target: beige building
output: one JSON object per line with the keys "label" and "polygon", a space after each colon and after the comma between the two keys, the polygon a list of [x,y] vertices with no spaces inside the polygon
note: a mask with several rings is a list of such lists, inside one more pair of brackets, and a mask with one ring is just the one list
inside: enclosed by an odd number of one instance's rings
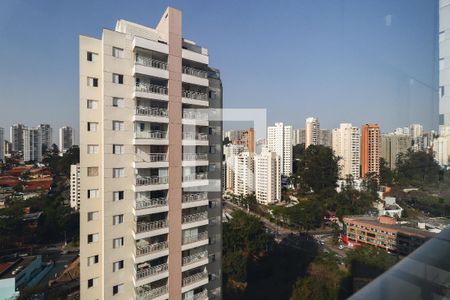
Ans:
{"label": "beige building", "polygon": [[347,123],[341,123],[339,128],[333,129],[332,134],[332,148],[335,155],[341,158],[339,162],[340,170],[340,178],[345,179],[348,175],[352,175],[354,179],[358,179],[360,176],[360,129],[351,125],[353,124]]}
{"label": "beige building", "polygon": [[280,161],[279,157],[276,153],[263,148],[262,153],[254,156],[254,160],[255,176],[255,193],[256,199],[259,203],[267,205],[268,204],[272,204],[281,200],[281,178]]}
{"label": "beige building", "polygon": [[80,285],[81,299],[221,299],[221,192],[222,124],[220,117],[212,119],[210,108],[222,108],[222,88],[219,71],[209,67],[208,50],[182,37],[182,17],[180,11],[168,7],[155,29],[122,20],[118,21],[114,30],[103,29],[101,39],[80,35],[80,193],[81,197],[80,216]]}
{"label": "beige building", "polygon": [[70,166],[70,207],[76,210],[79,210],[80,206],[80,166],[79,164],[75,164]]}
{"label": "beige building", "polygon": [[242,152],[234,158],[235,162],[234,163],[234,194],[239,195],[247,195],[251,194],[255,191],[254,186],[254,153],[246,152]]}
{"label": "beige building", "polygon": [[388,167],[392,169],[396,169],[396,163],[399,153],[406,153],[411,146],[412,140],[409,135],[393,134],[383,134],[381,137],[381,156],[386,162]]}
{"label": "beige building", "polygon": [[310,117],[306,119],[305,124],[305,149],[309,147],[309,145],[318,145],[320,142],[320,132],[321,134],[320,128],[320,124],[318,119],[313,117]]}

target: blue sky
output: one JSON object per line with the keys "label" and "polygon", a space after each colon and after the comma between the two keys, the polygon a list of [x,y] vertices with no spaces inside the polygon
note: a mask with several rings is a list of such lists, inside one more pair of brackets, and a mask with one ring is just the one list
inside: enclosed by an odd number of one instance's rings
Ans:
{"label": "blue sky", "polygon": [[121,18],[154,27],[167,5],[183,10],[183,28],[185,37],[209,48],[211,65],[220,69],[224,87],[224,106],[228,108],[267,108],[269,122],[283,121],[296,127],[302,127],[307,116],[318,116],[324,129],[335,127],[341,122],[351,122],[358,125],[368,122],[379,122],[384,131],[416,122],[423,123],[427,129],[437,128],[438,101],[437,96],[437,29],[438,19],[437,0],[374,0],[212,1],[208,0],[174,1],[88,1],[13,0],[0,2],[0,127],[8,128],[13,123],[22,122],[32,126],[42,123],[49,123],[55,128],[65,125],[78,126],[78,34],[100,37],[102,28],[113,28],[117,19]]}

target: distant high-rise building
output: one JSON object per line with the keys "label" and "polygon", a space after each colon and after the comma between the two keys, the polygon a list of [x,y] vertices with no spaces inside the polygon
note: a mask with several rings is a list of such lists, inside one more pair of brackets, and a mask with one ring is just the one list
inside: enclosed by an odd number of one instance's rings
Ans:
{"label": "distant high-rise building", "polygon": [[436,162],[442,167],[446,168],[449,164],[449,154],[448,150],[449,140],[450,137],[439,137],[435,139],[434,140],[434,146],[433,144],[434,155]]}
{"label": "distant high-rise building", "polygon": [[380,128],[378,124],[366,124],[362,126],[361,139],[361,177],[365,177],[367,174],[372,173],[378,176],[380,173]]}
{"label": "distant high-rise building", "polygon": [[248,152],[254,153],[255,151],[255,133],[254,128],[250,128],[247,130],[246,139],[246,145]]}
{"label": "distant high-rise building", "polygon": [[301,144],[305,144],[305,130],[304,128],[300,128],[298,129],[293,129],[292,141],[293,145],[293,146]]}
{"label": "distant high-rise building", "polygon": [[450,3],[446,0],[439,0],[439,49],[439,126],[445,126],[450,125],[450,78],[449,74],[450,68],[450,45],[449,41],[450,37]]}
{"label": "distant high-rise building", "polygon": [[27,128],[23,130],[23,142],[24,146],[23,151],[23,159],[25,162],[29,161],[42,162],[42,135],[40,130],[37,126],[37,128]]}
{"label": "distant high-rise building", "polygon": [[255,159],[254,165],[255,169],[255,190],[256,200],[260,203],[265,205],[274,203],[281,200],[281,182],[280,159],[278,155],[274,152],[268,150],[264,147],[261,154],[255,155],[254,159]]}
{"label": "distant high-rise building", "polygon": [[275,126],[269,126],[267,136],[267,144],[268,150],[276,153],[280,158],[281,174],[285,176],[290,176],[292,173],[292,165],[293,161],[292,154],[292,126],[286,126],[282,123],[275,123]]}
{"label": "distant high-rise building", "polygon": [[234,170],[235,170],[234,177],[235,181],[234,186],[234,194],[239,195],[249,195],[255,191],[254,186],[254,153],[243,152],[236,156],[235,155]]}
{"label": "distant high-rise building", "polygon": [[339,162],[340,168],[340,178],[346,178],[347,175],[352,175],[354,179],[360,178],[360,130],[358,127],[354,127],[351,123],[341,123],[339,128],[333,129],[332,134],[332,148],[336,156],[340,157],[341,159]]}
{"label": "distant high-rise building", "polygon": [[380,153],[381,157],[384,159],[390,169],[395,169],[398,156],[401,153],[406,153],[411,146],[412,139],[409,135],[393,134],[384,134],[381,136]]}
{"label": "distant high-rise building", "polygon": [[332,130],[328,129],[320,129],[319,144],[328,147],[332,148]]}
{"label": "distant high-rise building", "polygon": [[225,190],[230,191],[234,191],[235,173],[234,165],[236,156],[245,151],[245,146],[240,144],[229,144],[224,146],[224,155],[225,159],[224,166],[224,183]]}
{"label": "distant high-rise building", "polygon": [[42,137],[42,153],[46,153],[45,152],[50,149],[53,143],[52,129],[50,125],[48,124],[40,124],[39,127]]}
{"label": "distant high-rise building", "polygon": [[68,126],[64,126],[59,129],[59,151],[62,153],[66,152],[68,149],[74,145],[74,137],[75,133],[73,128]]}
{"label": "distant high-rise building", "polygon": [[12,143],[6,140],[4,142],[4,153],[5,157],[7,157],[11,155]]}
{"label": "distant high-rise building", "polygon": [[4,161],[5,153],[5,145],[4,132],[4,128],[1,128],[0,126],[0,161]]}
{"label": "distant high-rise building", "polygon": [[409,128],[409,135],[414,139],[422,136],[424,132],[423,131],[423,126],[420,124],[411,124]]}
{"label": "distant high-rise building", "polygon": [[75,164],[70,166],[70,206],[76,210],[79,210],[80,204],[80,166],[79,164]]}
{"label": "distant high-rise building", "polygon": [[23,132],[27,127],[23,124],[18,123],[20,124],[14,124],[10,129],[10,140],[12,144],[12,151],[15,152],[19,152],[23,154],[24,148],[24,139]]}
{"label": "distant high-rise building", "polygon": [[305,124],[305,148],[309,147],[309,145],[318,145],[320,142],[320,124],[318,119],[313,117],[310,117],[306,119]]}

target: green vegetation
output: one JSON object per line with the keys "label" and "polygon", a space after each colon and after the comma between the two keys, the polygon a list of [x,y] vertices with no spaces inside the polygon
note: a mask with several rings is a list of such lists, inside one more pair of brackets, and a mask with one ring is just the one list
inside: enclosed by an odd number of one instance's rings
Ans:
{"label": "green vegetation", "polygon": [[408,152],[399,154],[396,164],[396,183],[402,186],[422,187],[426,185],[436,185],[442,175],[442,171],[437,163],[434,159],[432,153],[420,151],[416,152],[409,150]]}

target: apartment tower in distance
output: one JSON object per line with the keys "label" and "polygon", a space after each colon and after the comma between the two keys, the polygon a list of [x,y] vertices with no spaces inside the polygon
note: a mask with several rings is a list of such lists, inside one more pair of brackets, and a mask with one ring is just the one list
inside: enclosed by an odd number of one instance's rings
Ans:
{"label": "apartment tower in distance", "polygon": [[333,129],[332,134],[332,148],[336,156],[341,158],[339,162],[340,167],[340,178],[345,179],[348,175],[352,175],[353,179],[358,179],[360,175],[360,129],[351,125],[353,124],[347,123],[341,123],[339,128]]}
{"label": "apartment tower in distance", "polygon": [[380,173],[380,145],[381,141],[380,134],[380,128],[378,124],[366,124],[362,126],[361,141],[361,177],[364,177],[368,174],[372,173],[378,176]]}
{"label": "apartment tower in distance", "polygon": [[450,126],[450,77],[449,73],[450,67],[450,1],[446,0],[439,0],[439,123],[440,127],[446,126]]}
{"label": "apartment tower in distance", "polygon": [[267,133],[267,144],[268,150],[276,153],[280,158],[280,164],[281,174],[285,176],[291,176],[292,172],[293,157],[292,156],[292,126],[286,126],[282,123],[275,123],[275,126],[269,126]]}
{"label": "apartment tower in distance", "polygon": [[82,299],[221,299],[221,194],[222,128],[221,113],[218,109],[222,108],[222,88],[219,71],[209,67],[208,50],[182,37],[182,16],[179,10],[168,7],[155,29],[122,20],[117,21],[115,30],[103,29],[101,39],[80,36],[80,222],[80,287]]}
{"label": "apartment tower in distance", "polygon": [[68,126],[64,126],[59,129],[59,149],[61,153],[65,153],[68,149],[74,145],[74,137],[75,133],[73,128]]}
{"label": "apartment tower in distance", "polygon": [[305,124],[305,149],[309,147],[309,145],[318,145],[320,142],[320,124],[318,119],[313,117],[310,117],[306,119]]}

